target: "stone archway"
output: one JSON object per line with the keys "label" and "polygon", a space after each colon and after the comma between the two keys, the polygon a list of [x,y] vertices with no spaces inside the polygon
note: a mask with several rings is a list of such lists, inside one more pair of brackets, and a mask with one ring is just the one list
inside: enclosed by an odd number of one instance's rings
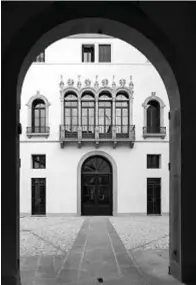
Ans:
{"label": "stone archway", "polygon": [[171,270],[180,280],[179,269],[181,261],[181,252],[180,248],[181,242],[180,236],[181,226],[181,209],[176,205],[181,203],[181,123],[181,117],[180,96],[178,86],[172,70],[169,64],[155,44],[138,31],[131,27],[117,21],[101,18],[92,17],[87,18],[75,19],[59,25],[43,35],[33,46],[24,60],[18,77],[17,96],[20,97],[21,86],[28,68],[37,54],[38,54],[49,45],[62,38],[70,35],[82,33],[96,33],[101,30],[102,33],[108,35],[121,39],[132,45],[142,52],[151,62],[157,70],[163,81],[169,98],[171,119],[170,122],[170,165],[172,165],[170,172],[170,193],[170,264]]}
{"label": "stone archway", "polygon": [[83,165],[86,160],[91,157],[96,156],[100,156],[107,159],[110,164],[111,164],[112,168],[112,215],[115,216],[117,215],[117,208],[118,190],[118,186],[117,169],[117,165],[115,161],[112,157],[112,156],[105,152],[103,151],[95,150],[85,154],[80,160],[78,164],[77,171],[77,215],[80,216],[81,216],[81,171]]}
{"label": "stone archway", "polygon": [[[40,9],[36,6],[28,22],[24,18],[20,23],[20,29],[8,33],[8,39],[5,45],[5,52],[3,64],[3,102],[4,106],[3,111],[7,128],[3,130],[6,141],[3,153],[6,157],[1,158],[6,162],[3,168],[4,172],[12,175],[12,183],[10,187],[11,192],[3,191],[3,206],[9,201],[11,210],[4,223],[3,253],[5,262],[2,273],[5,284],[14,284],[19,277],[19,268],[16,261],[19,257],[19,202],[19,137],[15,134],[20,134],[19,119],[20,97],[21,85],[27,70],[33,59],[28,53],[31,46],[45,33],[58,24],[80,17],[91,17],[96,14],[104,18],[102,27],[102,18],[95,26],[89,18],[86,25],[70,30],[70,34],[77,32],[83,33],[96,32],[106,32],[104,21],[109,18],[118,21],[117,23],[122,29],[116,29],[116,25],[110,25],[111,35],[118,37],[130,43],[144,53],[156,68],[163,80],[169,97],[171,110],[170,131],[170,160],[171,164],[170,177],[170,222],[170,262],[172,275],[186,282],[195,280],[195,233],[191,232],[192,226],[190,222],[194,214],[194,177],[194,169],[190,165],[194,160],[194,131],[189,127],[195,119],[195,97],[191,94],[195,94],[194,67],[194,44],[189,42],[192,37],[194,20],[190,25],[183,25],[182,17],[189,20],[187,10],[183,10],[180,5],[175,13],[168,14],[170,21],[163,21],[157,14],[157,20],[153,20],[152,14],[163,10],[167,15],[167,9],[172,7],[155,5],[150,13],[148,9],[139,11],[130,3],[124,4],[116,3],[116,7],[121,9],[122,13],[116,13],[104,3],[81,3],[76,15],[75,6],[61,2],[60,4],[52,3]],[[170,29],[171,18],[179,24],[181,23],[186,32],[181,36],[178,43],[178,34],[173,38],[172,33],[178,32],[179,28]],[[38,48],[35,54],[39,53],[48,44],[44,41]],[[193,72],[187,75],[187,65],[189,61]],[[61,9],[61,5],[70,5],[69,10]],[[24,12],[20,9],[14,14],[23,16]],[[179,43],[183,39],[185,43],[182,51]],[[187,86],[189,86],[189,100],[187,100]],[[184,48],[187,52],[187,57],[184,61]],[[179,83],[180,93],[179,95],[178,87],[175,76]],[[165,59],[156,46],[164,53]],[[8,18],[16,22],[8,13]],[[43,17],[48,19],[43,25]],[[10,192],[13,196],[10,201]],[[8,185],[5,183],[5,191]],[[182,103],[183,109],[179,108]],[[3,208],[2,212],[8,211]],[[126,27],[122,22],[128,25]]]}

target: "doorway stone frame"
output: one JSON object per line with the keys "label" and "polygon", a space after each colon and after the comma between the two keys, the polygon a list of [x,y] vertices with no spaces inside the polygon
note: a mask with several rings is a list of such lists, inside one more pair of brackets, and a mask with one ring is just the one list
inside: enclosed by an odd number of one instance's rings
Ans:
{"label": "doorway stone frame", "polygon": [[107,159],[111,165],[112,167],[112,216],[117,216],[117,212],[118,194],[118,190],[117,165],[115,161],[112,156],[104,151],[96,150],[92,151],[91,151],[82,156],[82,157],[79,161],[77,168],[77,216],[81,216],[81,174],[82,166],[86,159],[90,158],[92,156],[96,156],[98,155],[103,157]]}

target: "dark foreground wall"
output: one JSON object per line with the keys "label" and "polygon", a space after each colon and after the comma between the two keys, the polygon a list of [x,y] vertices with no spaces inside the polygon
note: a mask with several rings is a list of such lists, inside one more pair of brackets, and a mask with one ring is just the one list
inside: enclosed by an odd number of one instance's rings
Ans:
{"label": "dark foreground wall", "polygon": [[[169,98],[171,106],[171,121],[170,125],[171,145],[170,159],[171,163],[170,198],[170,227],[171,225],[170,262],[172,275],[188,284],[196,284],[196,240],[195,221],[196,217],[195,210],[196,193],[195,178],[196,145],[195,141],[196,107],[196,81],[195,76],[196,54],[196,42],[195,38],[196,26],[196,4],[192,2],[150,2],[60,2],[7,2],[2,2],[2,139],[3,143],[2,150],[2,233],[2,284],[19,284],[19,130],[18,126],[20,98],[17,93],[21,86],[17,85],[18,76],[23,61],[30,49],[42,35],[58,25],[69,20],[87,17],[96,17],[113,20],[124,23],[137,30],[153,42],[162,53],[173,71],[178,85],[180,96],[180,102],[174,101],[175,91],[169,90]],[[102,24],[100,21],[100,29],[95,32],[102,32]]]}

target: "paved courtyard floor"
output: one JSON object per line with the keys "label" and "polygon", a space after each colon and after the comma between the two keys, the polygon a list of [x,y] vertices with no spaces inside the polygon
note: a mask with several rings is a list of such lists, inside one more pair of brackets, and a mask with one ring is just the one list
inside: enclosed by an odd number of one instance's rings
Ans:
{"label": "paved courtyard floor", "polygon": [[21,232],[20,237],[21,242],[20,247],[20,259],[21,279],[22,285],[54,285],[65,284],[80,285],[109,284],[113,285],[117,284],[122,285],[161,285],[166,284],[175,285],[182,284],[171,277],[168,273],[168,243],[169,221],[168,216],[157,217],[135,216],[127,217],[27,217],[21,218],[20,225]]}

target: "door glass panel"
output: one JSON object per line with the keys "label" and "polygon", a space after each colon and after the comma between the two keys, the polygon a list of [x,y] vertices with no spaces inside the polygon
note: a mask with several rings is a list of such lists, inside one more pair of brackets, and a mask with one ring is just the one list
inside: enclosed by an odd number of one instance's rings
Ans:
{"label": "door glass panel", "polygon": [[98,186],[98,204],[101,205],[109,205],[110,201],[109,196],[109,185],[105,185],[107,186]]}

